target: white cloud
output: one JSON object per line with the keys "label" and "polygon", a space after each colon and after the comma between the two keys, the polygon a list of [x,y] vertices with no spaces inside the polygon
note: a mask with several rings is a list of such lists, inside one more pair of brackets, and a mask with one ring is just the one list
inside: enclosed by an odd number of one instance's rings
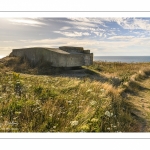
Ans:
{"label": "white cloud", "polygon": [[124,41],[133,39],[135,37],[133,36],[113,36],[106,39],[115,40],[124,40]]}
{"label": "white cloud", "polygon": [[[33,37],[28,37],[29,39],[19,36],[15,42],[11,41],[14,38],[11,38],[13,36],[10,32],[11,36],[7,39],[2,39],[1,41],[0,54],[2,55],[4,51],[7,52],[12,50],[12,46],[16,46],[16,48],[23,47],[28,47],[37,46],[42,47],[42,46],[46,47],[50,47],[69,46],[80,46],[85,48],[83,49],[89,49],[96,55],[122,55],[126,53],[126,56],[132,52],[138,51],[140,56],[140,51],[141,49],[141,54],[147,52],[146,54],[149,55],[150,53],[148,50],[150,46],[150,19],[130,18],[70,18],[68,19],[57,19],[53,19],[54,22],[50,32],[47,29],[49,28],[36,28],[37,34],[40,30],[41,35],[37,37],[38,36],[33,35]],[[32,26],[40,26],[47,25],[43,22],[51,23],[50,20],[41,19],[37,18],[17,18],[13,19],[9,19],[9,21],[16,24]],[[57,38],[55,39],[45,38],[47,37]],[[59,24],[58,27],[54,25]],[[134,29],[143,29],[141,30],[136,30]],[[34,38],[35,40],[29,40]],[[41,40],[37,40],[37,39],[41,38]],[[9,50],[7,46],[10,46]],[[55,32],[51,34],[48,33]],[[53,35],[55,33],[59,33],[57,34]],[[63,38],[59,38],[63,36],[64,34]],[[6,46],[6,48],[2,46]],[[123,30],[128,29],[130,30]],[[7,34],[7,29],[6,32]]]}
{"label": "white cloud", "polygon": [[0,59],[6,56],[4,55],[0,55]]}
{"label": "white cloud", "polygon": [[71,28],[72,27],[65,26],[60,29],[61,30],[67,30]]}
{"label": "white cloud", "polygon": [[39,27],[43,25],[47,25],[46,24],[40,21],[35,20],[37,19],[22,18],[15,18],[13,19],[8,19],[8,21],[12,22],[14,24],[23,25],[34,26]]}
{"label": "white cloud", "polygon": [[83,32],[82,35],[86,35],[87,36],[91,34],[87,32]]}
{"label": "white cloud", "polygon": [[[125,40],[123,39],[127,37],[122,37],[120,36],[121,41],[116,39],[120,37],[115,37],[106,41],[105,40],[97,41],[99,40],[81,39],[76,39],[76,37],[68,38],[70,37],[63,38],[49,39],[33,40],[25,41],[23,46],[17,47],[0,47],[0,55],[8,55],[14,48],[31,47],[52,47],[57,48],[60,46],[79,46],[84,48],[85,49],[90,49],[90,51],[94,53],[94,56],[103,55],[107,55],[105,56],[112,55],[131,55],[129,54],[136,55],[150,55],[149,46],[150,48],[150,38],[137,38],[135,37],[133,38],[131,37],[127,39],[129,40]],[[138,53],[136,51],[137,49]]]}
{"label": "white cloud", "polygon": [[64,35],[68,37],[79,37],[85,35],[86,36],[91,35],[87,32],[66,32],[58,31],[54,31],[54,33],[58,33]]}
{"label": "white cloud", "polygon": [[134,29],[132,30],[136,29],[149,30],[150,30],[150,20],[148,20],[140,18],[105,18],[104,20],[110,21],[111,22],[115,22],[119,25],[125,29]]}
{"label": "white cloud", "polygon": [[101,34],[98,32],[92,32],[98,36]]}
{"label": "white cloud", "polygon": [[[137,47],[142,45],[143,47],[143,49],[149,47],[150,47],[150,39],[142,38],[132,38],[131,36],[131,40],[125,41],[124,41],[122,37],[122,41],[117,41],[119,40],[113,41],[115,40],[105,41],[98,41],[94,40],[84,39],[68,38],[63,38],[51,39],[47,39],[32,41],[30,42],[33,43],[35,45],[37,44],[41,46],[46,45],[47,45],[47,47],[51,46],[53,47],[53,46],[57,47],[62,46],[80,46],[85,48],[86,49],[90,49],[96,55],[101,55],[105,52],[109,51],[111,56],[116,54],[113,52],[117,52],[121,55],[122,50],[124,50],[128,49],[128,48],[133,46],[137,46]],[[128,53],[128,51],[125,52]]]}
{"label": "white cloud", "polygon": [[96,29],[95,28],[87,27],[79,26],[74,27],[77,29],[84,30],[95,31]]}
{"label": "white cloud", "polygon": [[9,55],[12,51],[12,49],[18,48],[17,47],[5,46],[2,47],[0,47],[0,56],[5,56]]}
{"label": "white cloud", "polygon": [[9,41],[0,41],[6,43],[11,43],[15,41],[11,41],[7,40]]}
{"label": "white cloud", "polygon": [[98,25],[93,21],[92,21],[88,18],[67,18],[71,20],[66,22],[76,26],[85,27],[95,27]]}

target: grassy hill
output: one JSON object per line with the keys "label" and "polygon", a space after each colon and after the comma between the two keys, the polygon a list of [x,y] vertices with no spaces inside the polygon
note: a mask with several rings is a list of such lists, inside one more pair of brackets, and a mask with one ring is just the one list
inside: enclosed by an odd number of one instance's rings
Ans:
{"label": "grassy hill", "polygon": [[[33,66],[26,60],[22,58],[12,57],[6,57],[0,60],[0,132],[136,132],[147,131],[148,121],[145,117],[141,115],[142,110],[139,109],[139,106],[135,105],[137,102],[134,96],[141,97],[138,95],[141,91],[146,92],[148,97],[149,88],[147,88],[149,80],[148,79],[150,71],[150,63],[122,63],[118,62],[114,63],[104,62],[94,62],[93,66],[78,68],[72,68],[68,69],[64,68],[55,68],[46,62],[40,62],[37,65]],[[144,113],[147,114],[148,110]],[[145,82],[145,84],[141,84]]]}

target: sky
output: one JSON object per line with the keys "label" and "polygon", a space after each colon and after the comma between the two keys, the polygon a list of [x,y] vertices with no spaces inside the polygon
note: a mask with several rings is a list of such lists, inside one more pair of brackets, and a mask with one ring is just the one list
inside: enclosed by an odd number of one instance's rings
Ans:
{"label": "sky", "polygon": [[18,18],[0,18],[0,58],[9,55],[13,49],[17,48],[36,47],[48,47],[57,48],[60,46],[79,46],[85,49],[89,49],[95,56],[150,56],[150,18],[121,18],[114,17],[108,18],[104,17],[98,18],[99,17],[94,18],[88,17],[78,18],[74,17],[64,18],[22,18],[16,17]]}

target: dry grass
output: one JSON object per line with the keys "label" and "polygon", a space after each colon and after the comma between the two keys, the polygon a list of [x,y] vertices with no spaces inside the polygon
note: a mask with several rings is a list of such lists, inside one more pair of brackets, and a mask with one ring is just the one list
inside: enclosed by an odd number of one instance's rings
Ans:
{"label": "dry grass", "polygon": [[[51,65],[40,64],[37,66],[32,66],[25,60],[17,58],[4,58],[0,63],[0,105],[0,131],[3,132],[135,132],[140,130],[136,119],[131,114],[125,98],[121,94],[127,91],[124,90],[130,87],[132,92],[134,92],[133,85],[130,84],[134,82],[134,83],[142,77],[147,77],[149,72],[147,68],[149,64],[148,63],[136,64],[116,63],[96,62],[90,67],[86,67],[88,76],[82,78],[66,76],[66,77],[55,75],[55,73],[63,72],[60,70],[56,70],[52,71]],[[47,72],[43,71],[47,68]],[[141,68],[144,68],[141,72]],[[46,74],[44,75],[38,75],[40,74]],[[138,86],[135,83],[134,86]],[[21,65],[16,65],[17,63]]]}

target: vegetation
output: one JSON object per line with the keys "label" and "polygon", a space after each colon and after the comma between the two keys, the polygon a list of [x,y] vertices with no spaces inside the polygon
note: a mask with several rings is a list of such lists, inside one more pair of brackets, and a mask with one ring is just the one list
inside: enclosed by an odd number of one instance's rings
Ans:
{"label": "vegetation", "polygon": [[0,132],[136,132],[141,130],[139,120],[131,112],[132,106],[128,104],[126,94],[128,92],[133,92],[138,88],[138,84],[136,84],[136,80],[140,80],[147,76],[149,72],[148,67],[150,63],[129,63],[131,64],[122,63],[94,62],[93,66],[85,67],[84,66],[85,76],[70,76],[70,74],[64,76],[63,69],[59,70],[53,68],[49,65],[42,65],[30,66],[30,63],[22,59],[16,58],[5,58],[0,60]]}

